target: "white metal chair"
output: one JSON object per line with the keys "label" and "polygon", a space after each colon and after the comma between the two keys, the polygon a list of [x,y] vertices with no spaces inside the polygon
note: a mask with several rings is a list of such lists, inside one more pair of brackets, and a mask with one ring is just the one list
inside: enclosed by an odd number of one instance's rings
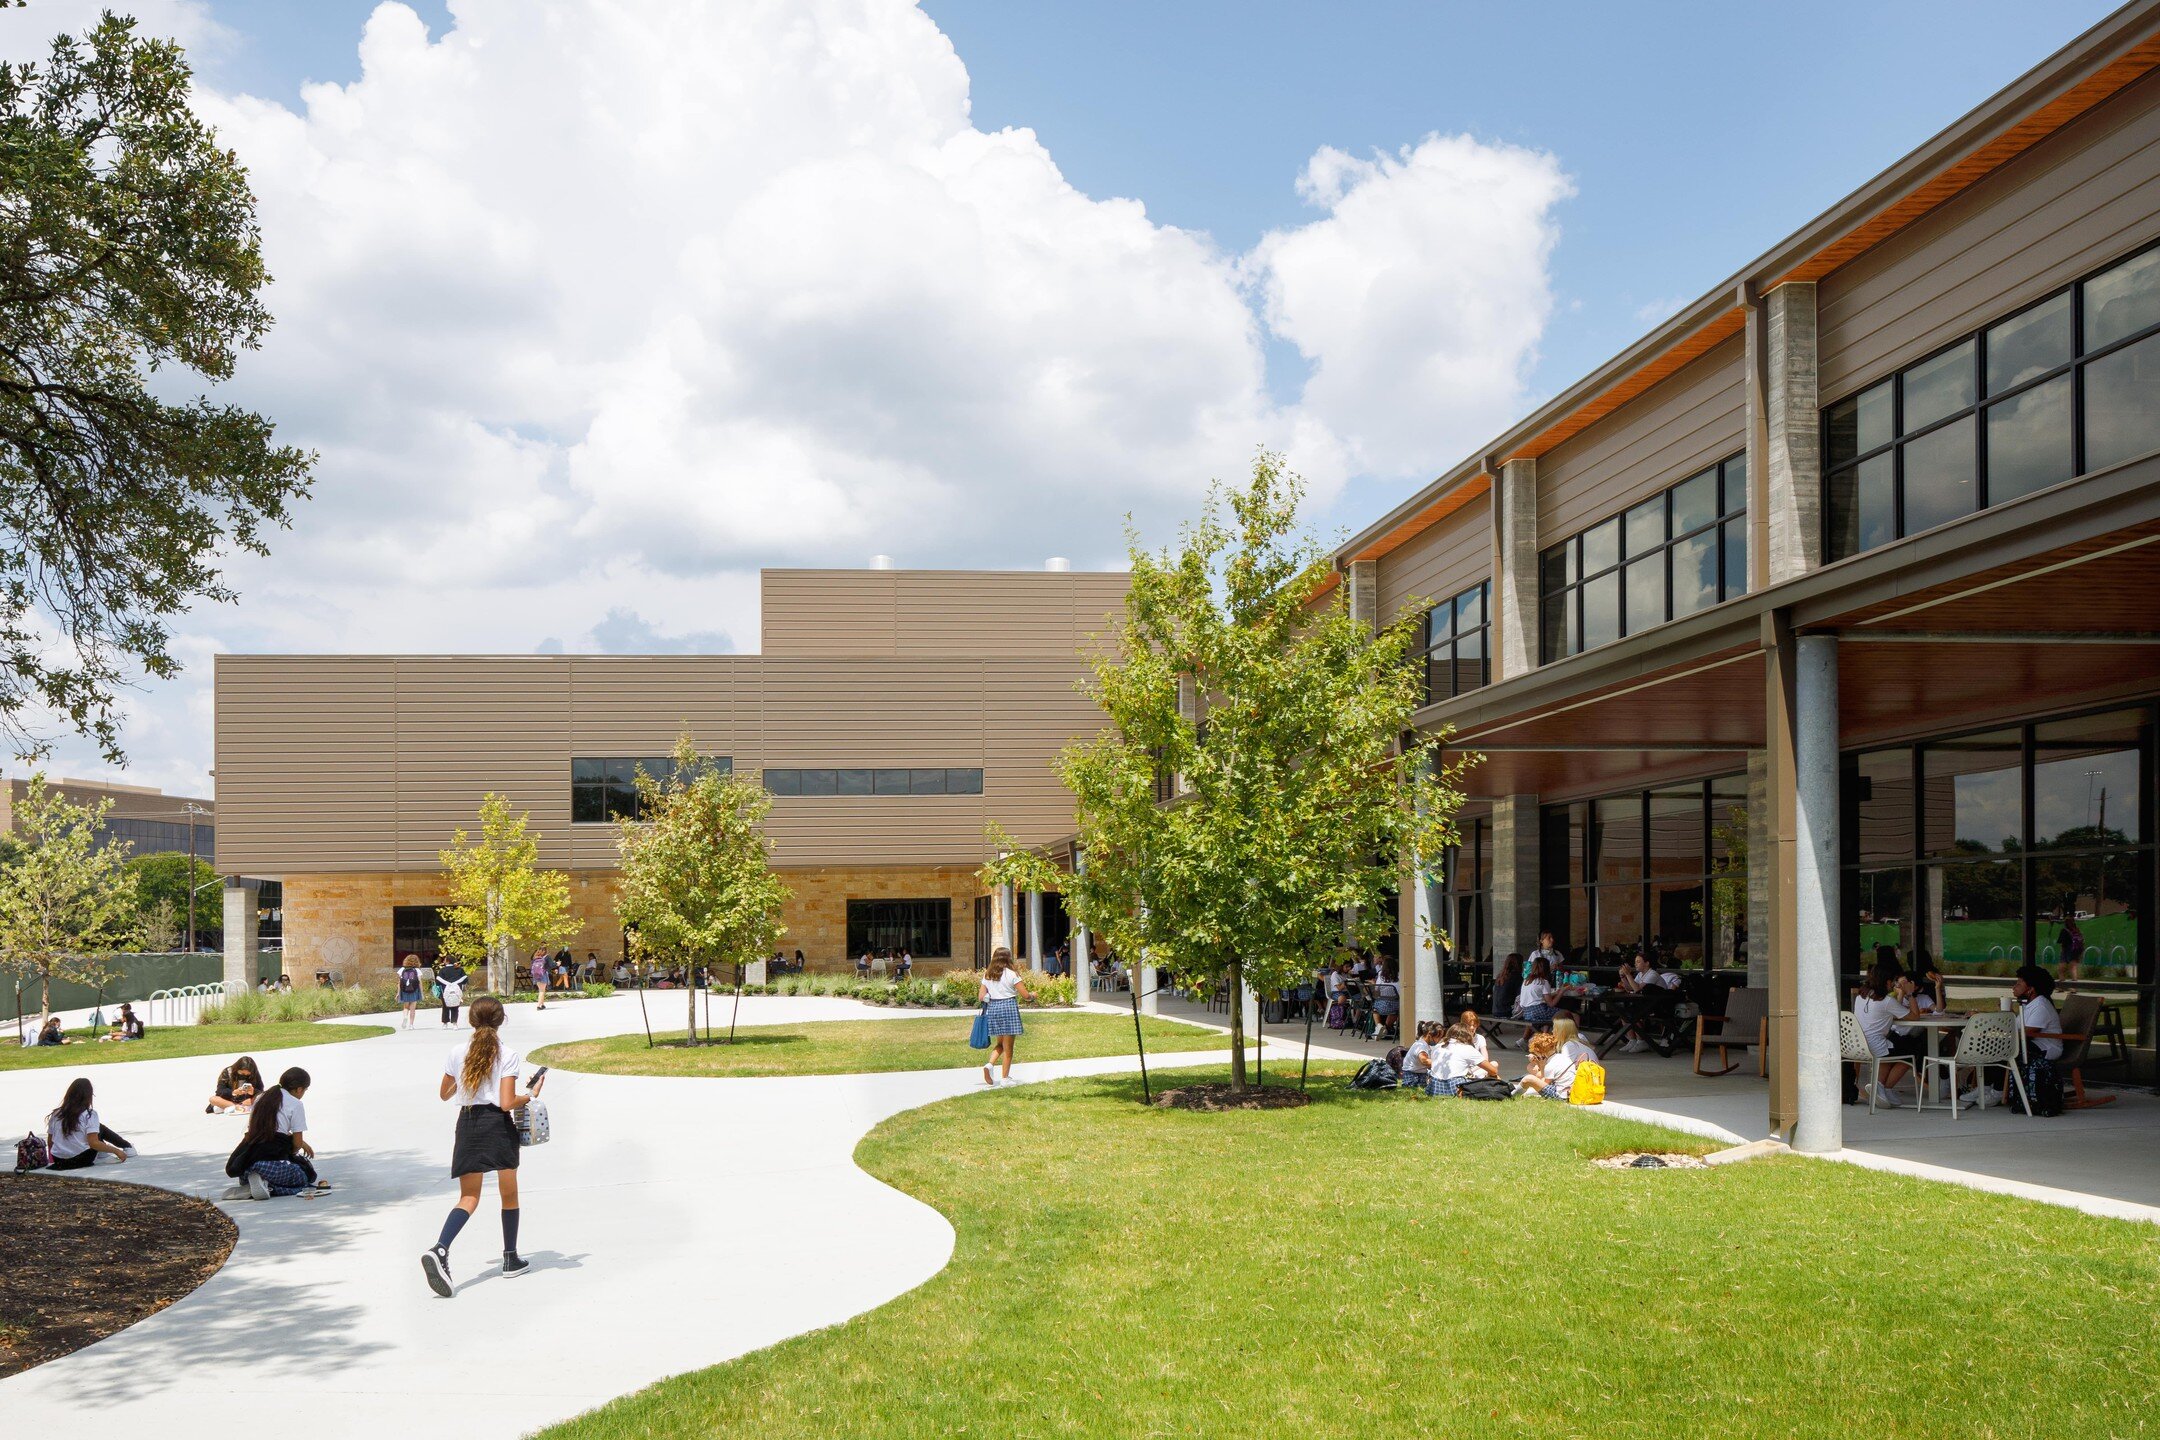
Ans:
{"label": "white metal chair", "polygon": [[[1949,1056],[1931,1056],[1919,1061],[1931,1071],[1941,1066],[1945,1071],[1942,1080],[1954,1120],[1959,1112],[1957,1073],[1964,1068],[1978,1071],[1978,1085],[1984,1092],[1989,1068],[2004,1069],[2029,1114],[2032,1109],[2019,1072],[2023,1035],[2020,1015],[2015,1012],[1986,1011],[1973,1014],[1963,1028],[1954,1053]],[[1920,1108],[1925,1108],[1925,1085],[1918,1096]]]}
{"label": "white metal chair", "polygon": [[1910,1063],[1900,1056],[1877,1056],[1868,1044],[1857,1016],[1849,1010],[1839,1012],[1839,1030],[1842,1061],[1856,1066],[1865,1065],[1870,1067],[1868,1091],[1869,1112],[1873,1115],[1877,1110],[1876,1098],[1881,1085],[1881,1074],[1884,1066]]}

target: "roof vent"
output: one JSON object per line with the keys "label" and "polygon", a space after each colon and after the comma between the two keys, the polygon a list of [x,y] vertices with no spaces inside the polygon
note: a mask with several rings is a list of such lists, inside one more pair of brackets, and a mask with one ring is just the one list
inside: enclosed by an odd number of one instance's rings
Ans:
{"label": "roof vent", "polygon": [[891,556],[884,554],[876,554],[871,557],[869,564],[871,570],[888,571],[894,569],[894,562]]}
{"label": "roof vent", "polygon": [[1069,572],[1072,564],[1068,558],[1060,556],[1053,556],[1046,560],[1044,565],[1045,571],[1056,572]]}

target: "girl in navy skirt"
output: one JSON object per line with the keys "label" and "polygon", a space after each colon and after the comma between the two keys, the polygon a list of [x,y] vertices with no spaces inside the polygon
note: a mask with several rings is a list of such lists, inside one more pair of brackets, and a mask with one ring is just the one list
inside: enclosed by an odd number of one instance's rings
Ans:
{"label": "girl in navy skirt", "polygon": [[517,1181],[519,1141],[513,1115],[541,1091],[546,1078],[535,1078],[529,1093],[518,1092],[519,1055],[502,1044],[499,1034],[506,1013],[499,999],[485,996],[471,1007],[472,1039],[450,1052],[439,1086],[440,1099],[460,1101],[451,1168],[459,1183],[460,1198],[445,1220],[436,1245],[422,1254],[423,1271],[432,1290],[446,1299],[454,1293],[448,1262],[449,1247],[478,1207],[484,1176],[495,1173],[500,1201],[503,1239],[502,1274],[513,1278],[531,1267],[516,1251],[520,1214]]}
{"label": "girl in navy skirt", "polygon": [[992,1041],[991,1054],[983,1069],[985,1083],[997,1086],[1018,1084],[1011,1077],[1016,1038],[1024,1031],[1018,1003],[1020,998],[1034,1000],[1033,994],[1012,964],[1011,950],[1001,945],[993,951],[988,970],[977,979]]}
{"label": "girl in navy skirt", "polygon": [[403,1012],[400,1028],[405,1029],[413,1028],[416,1023],[416,1010],[421,997],[421,976],[416,956],[407,954],[397,973],[397,1001]]}

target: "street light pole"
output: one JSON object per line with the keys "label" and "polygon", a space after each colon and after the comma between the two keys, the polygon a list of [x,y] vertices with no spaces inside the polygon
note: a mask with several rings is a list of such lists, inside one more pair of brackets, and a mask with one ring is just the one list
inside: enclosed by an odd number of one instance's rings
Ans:
{"label": "street light pole", "polygon": [[197,950],[196,907],[196,894],[198,886],[194,879],[197,865],[197,818],[210,812],[190,801],[184,806],[183,813],[187,816],[189,841],[189,867],[187,879],[187,949],[190,956]]}

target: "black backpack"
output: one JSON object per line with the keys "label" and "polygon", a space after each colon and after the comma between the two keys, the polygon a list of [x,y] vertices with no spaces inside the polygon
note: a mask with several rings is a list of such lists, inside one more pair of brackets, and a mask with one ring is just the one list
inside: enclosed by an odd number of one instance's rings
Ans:
{"label": "black backpack", "polygon": [[1396,1088],[1400,1082],[1398,1072],[1383,1060],[1370,1060],[1361,1067],[1350,1082],[1351,1087],[1362,1090],[1376,1090]]}
{"label": "black backpack", "polygon": [[1512,1097],[1515,1088],[1506,1081],[1491,1077],[1478,1077],[1461,1082],[1456,1092],[1458,1098],[1477,1100],[1506,1100]]}
{"label": "black backpack", "polygon": [[2035,1050],[2029,1056],[2024,1065],[2022,1075],[2028,1114],[2037,1117],[2058,1117],[2066,1110],[2064,1091],[2059,1071],[2052,1060]]}

